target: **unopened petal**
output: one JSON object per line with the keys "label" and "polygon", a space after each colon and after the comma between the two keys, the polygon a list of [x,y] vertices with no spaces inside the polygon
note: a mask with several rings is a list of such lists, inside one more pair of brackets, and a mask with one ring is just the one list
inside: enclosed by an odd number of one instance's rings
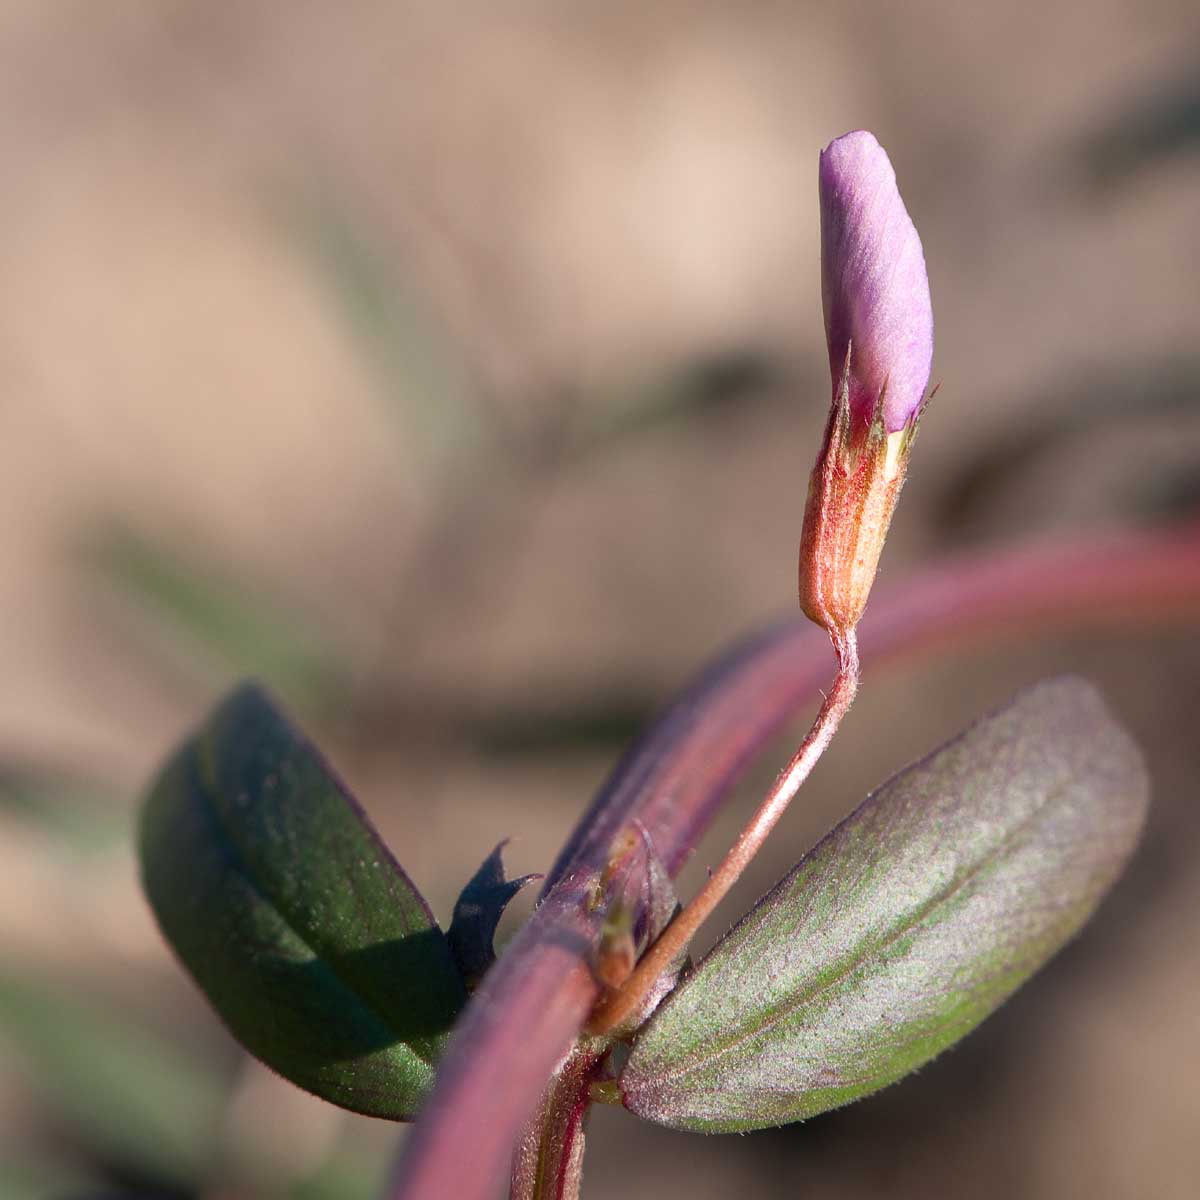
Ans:
{"label": "unopened petal", "polygon": [[873,134],[859,130],[835,139],[820,155],[819,180],[821,217],[823,302],[833,388],[839,388],[849,351],[849,402],[856,421],[870,421],[882,394],[884,423],[889,433],[902,429],[920,406],[930,377],[934,326],[922,244],[898,191],[893,167]]}

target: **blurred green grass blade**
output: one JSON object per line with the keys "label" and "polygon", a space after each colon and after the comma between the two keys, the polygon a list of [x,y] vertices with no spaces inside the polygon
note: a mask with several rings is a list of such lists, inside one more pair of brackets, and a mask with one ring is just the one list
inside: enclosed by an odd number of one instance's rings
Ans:
{"label": "blurred green grass blade", "polygon": [[128,822],[115,795],[101,784],[36,767],[0,763],[0,812],[22,823],[39,828],[71,851],[104,852],[126,844],[129,836]]}
{"label": "blurred green grass blade", "polygon": [[99,1193],[97,1182],[82,1171],[60,1163],[23,1157],[7,1158],[0,1152],[0,1199],[5,1200],[53,1200],[58,1197],[85,1196],[90,1188]]}
{"label": "blurred green grass blade", "polygon": [[418,445],[411,462],[428,473],[431,482],[438,478],[448,459],[478,444],[486,414],[471,387],[462,358],[445,329],[439,326],[427,304],[388,267],[386,258],[334,204],[309,204],[294,226],[298,238],[310,255],[340,318],[359,346],[376,379],[381,395]]}
{"label": "blurred green grass blade", "polygon": [[641,435],[723,413],[740,412],[763,400],[782,381],[779,367],[764,353],[749,348],[711,354],[678,363],[650,377],[639,377],[612,394],[603,405],[588,405],[574,432],[573,450],[579,455],[615,449]]}
{"label": "blurred green grass blade", "polygon": [[385,1182],[394,1156],[392,1152],[366,1151],[360,1147],[353,1153],[340,1149],[327,1157],[314,1172],[292,1184],[288,1191],[289,1200],[374,1200],[383,1194]]}
{"label": "blurred green grass blade", "polygon": [[[1184,428],[1200,408],[1200,355],[1182,352],[1081,373],[1078,369],[1069,377],[1055,377],[1044,389],[1019,426],[991,434],[965,451],[946,477],[938,503],[938,517],[946,529],[961,535],[1005,493],[1019,487],[1025,471],[1056,456],[1070,453],[1072,442],[1125,429]],[[1169,471],[1169,460],[1149,471],[1141,454],[1129,456],[1124,472],[1116,478],[1129,480],[1112,499],[1120,501],[1120,509],[1140,519],[1179,519],[1195,511],[1196,480],[1200,473],[1193,460],[1183,479]]]}
{"label": "blurred green grass blade", "polygon": [[106,1157],[135,1166],[139,1172],[180,1183],[193,1183],[210,1172],[229,1081],[216,1066],[201,1062],[108,1005],[85,997],[81,988],[3,973],[0,977],[0,1040],[5,1058],[14,1064],[30,1090],[84,1141]]}
{"label": "blurred green grass blade", "polygon": [[225,673],[267,679],[294,703],[310,709],[331,706],[345,690],[346,680],[334,649],[318,631],[289,607],[264,595],[260,590],[221,571],[189,559],[183,552],[160,545],[126,527],[111,526],[99,531],[84,544],[85,561],[124,596],[162,624],[171,637],[188,648],[202,653]]}
{"label": "blurred green grass blade", "polygon": [[1177,79],[1157,80],[1153,89],[1133,100],[1118,114],[1084,140],[1079,148],[1079,157],[1094,187],[1109,188],[1122,183],[1136,173],[1200,149],[1200,64],[1193,63]]}
{"label": "blurred green grass blade", "polygon": [[25,1156],[7,1156],[0,1151],[0,1196],[5,1200],[45,1200],[49,1197],[83,1194],[89,1186],[95,1186],[96,1181],[77,1168],[44,1159],[36,1159]]}

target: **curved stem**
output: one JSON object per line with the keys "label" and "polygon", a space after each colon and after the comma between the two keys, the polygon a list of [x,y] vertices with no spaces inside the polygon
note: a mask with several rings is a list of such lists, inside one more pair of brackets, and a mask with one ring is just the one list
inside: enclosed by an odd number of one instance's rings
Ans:
{"label": "curved stem", "polygon": [[855,634],[852,629],[842,641],[834,641],[840,669],[807,735],[719,866],[692,900],[673,919],[619,990],[612,993],[595,1009],[587,1028],[597,1034],[611,1030],[633,1015],[661,975],[681,955],[703,923],[729,891],[766,840],[830,742],[852,702],[858,688],[859,664]]}
{"label": "curved stem", "polygon": [[[440,1067],[434,1089],[387,1190],[391,1200],[489,1200],[510,1160],[514,1142],[601,993],[588,965],[602,923],[589,917],[592,887],[615,837],[635,820],[643,825],[668,871],[677,872],[721,805],[732,783],[757,750],[809,701],[822,676],[826,639],[812,623],[795,617],[745,641],[712,667],[630,748],[569,840],[548,880],[548,894],[468,1004]],[[1029,638],[1053,629],[1106,626],[1142,632],[1169,618],[1193,625],[1200,607],[1200,522],[1164,531],[1127,530],[1075,542],[1024,547],[953,561],[880,591],[859,629],[872,670],[922,650],[1007,637]]]}

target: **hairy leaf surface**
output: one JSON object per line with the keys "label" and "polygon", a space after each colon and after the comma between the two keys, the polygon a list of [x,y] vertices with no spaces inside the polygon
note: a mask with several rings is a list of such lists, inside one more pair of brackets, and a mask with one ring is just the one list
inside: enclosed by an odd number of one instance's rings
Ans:
{"label": "hairy leaf surface", "polygon": [[1079,929],[1127,862],[1143,823],[1149,787],[1139,753],[1089,683],[1067,677],[1037,685],[881,787],[821,842],[740,921],[663,1004],[635,1043],[621,1082],[625,1105],[636,1114],[672,1127],[713,1132],[746,1130],[798,1120],[855,1100],[895,1081],[955,1042],[990,1013]]}

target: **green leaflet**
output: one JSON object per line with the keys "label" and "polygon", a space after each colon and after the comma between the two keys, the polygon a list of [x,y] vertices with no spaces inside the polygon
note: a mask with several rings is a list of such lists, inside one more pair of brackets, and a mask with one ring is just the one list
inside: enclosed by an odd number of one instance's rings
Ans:
{"label": "green leaflet", "polygon": [[148,795],[140,826],[143,885],[165,935],[235,1036],[256,1056],[300,1086],[348,1109],[394,1119],[410,1118],[430,1084],[446,1032],[464,1002],[463,986],[443,935],[422,898],[311,744],[292,728],[257,687],[236,690],[170,761]]}
{"label": "green leaflet", "polygon": [[748,1130],[802,1119],[862,1097],[905,1075],[966,1034],[1063,945],[1087,919],[1133,852],[1144,818],[1149,786],[1138,751],[1088,683],[1067,677],[1038,685],[881,787],[821,842],[740,921],[661,1007],[636,1041],[620,1082],[625,1104],[635,1114],[675,1128],[713,1132]]}

